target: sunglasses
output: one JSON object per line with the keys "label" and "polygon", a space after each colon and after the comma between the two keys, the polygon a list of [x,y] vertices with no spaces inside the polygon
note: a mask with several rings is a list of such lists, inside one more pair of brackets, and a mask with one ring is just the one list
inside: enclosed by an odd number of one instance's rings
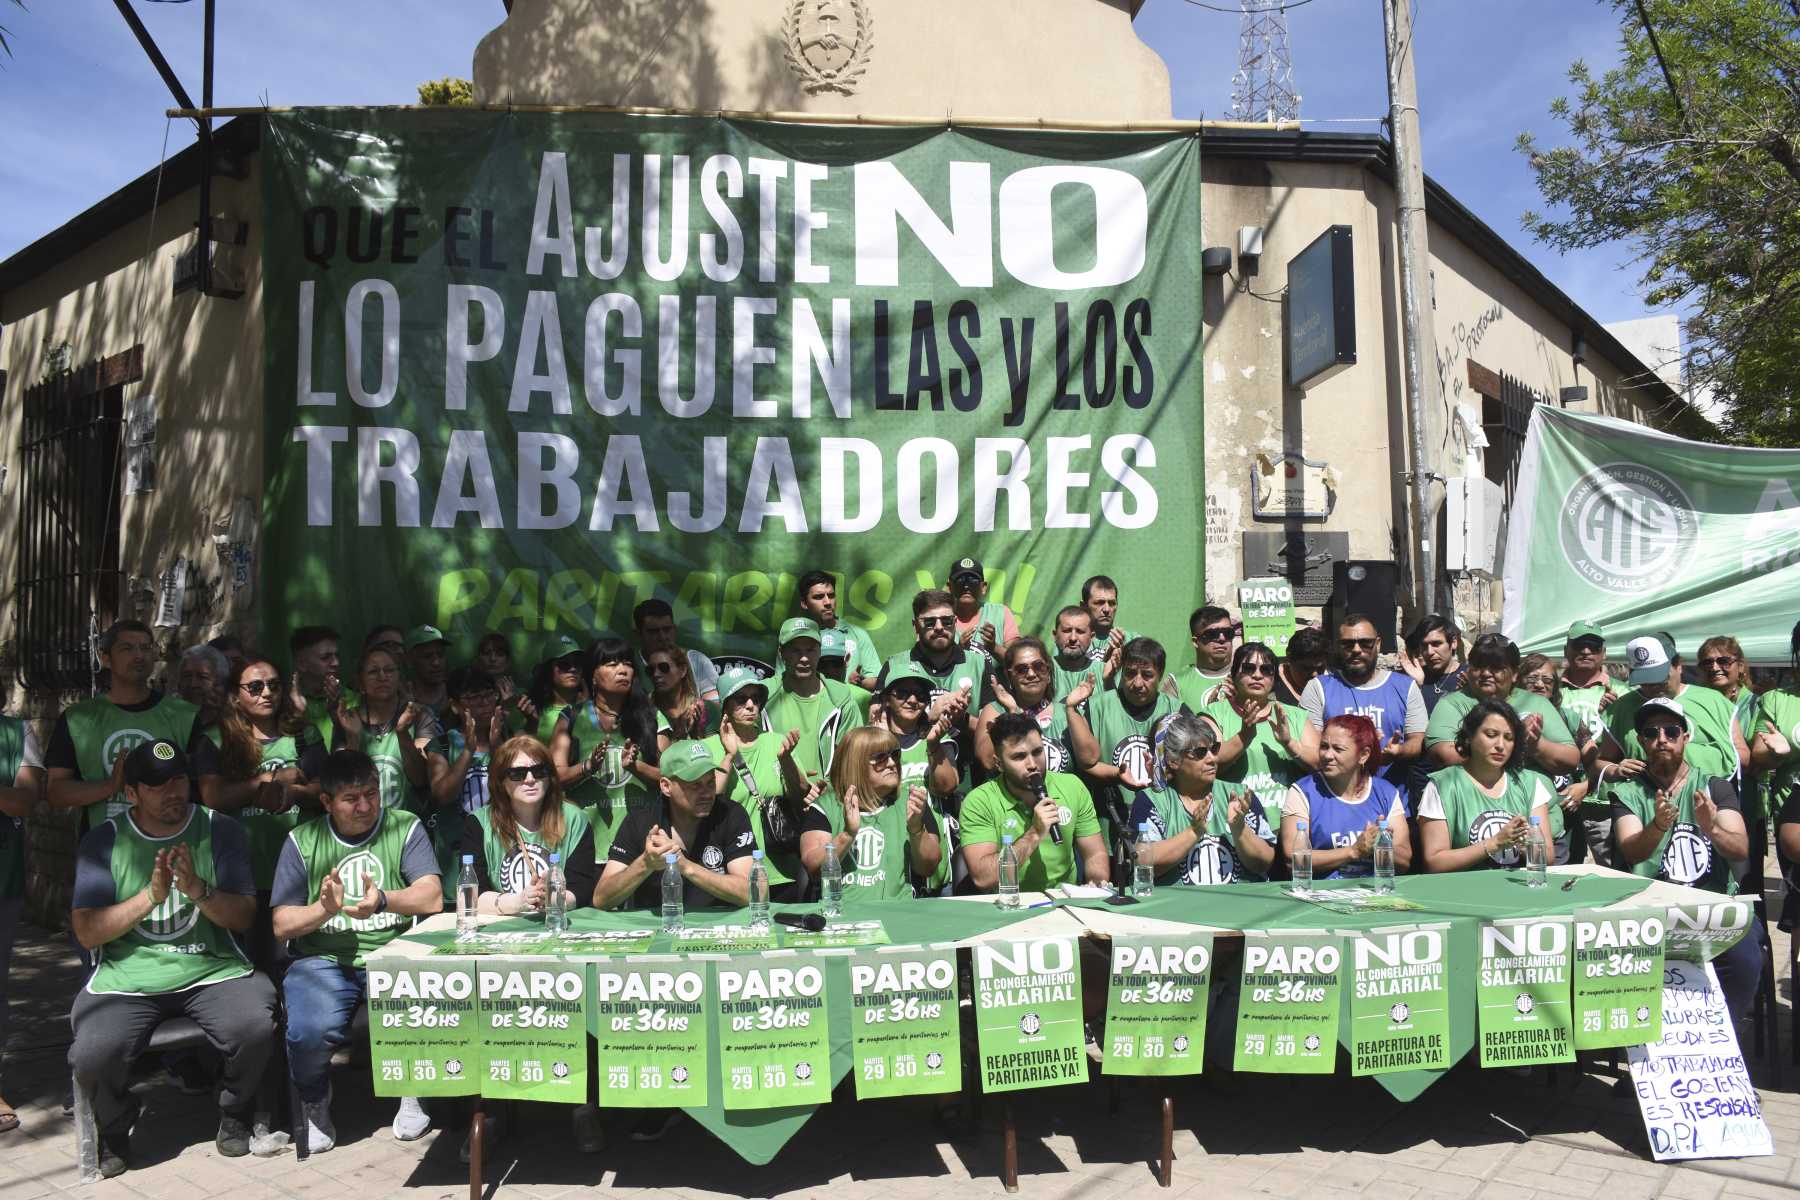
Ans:
{"label": "sunglasses", "polygon": [[899,760],[899,750],[888,749],[871,753],[868,758],[868,762],[871,767],[879,766],[885,763],[892,763],[897,765]]}
{"label": "sunglasses", "polygon": [[676,669],[674,663],[662,662],[658,663],[650,664],[648,668],[651,674],[657,675],[661,675],[673,673]]}
{"label": "sunglasses", "polygon": [[1203,761],[1208,758],[1216,757],[1219,748],[1215,743],[1202,746],[1190,748],[1182,751],[1182,756],[1192,761]]}
{"label": "sunglasses", "polygon": [[1639,730],[1640,739],[1646,743],[1661,740],[1676,741],[1683,737],[1687,732],[1682,726],[1672,723],[1654,723],[1645,726]]}
{"label": "sunglasses", "polygon": [[584,661],[581,656],[569,656],[553,661],[554,670],[565,672],[580,672]]}
{"label": "sunglasses", "polygon": [[1206,629],[1202,630],[1200,636],[1202,641],[1213,642],[1230,641],[1235,635],[1236,629],[1233,625]]}
{"label": "sunglasses", "polygon": [[955,616],[927,616],[916,618],[921,627],[928,628],[938,627],[953,628],[955,624]]}
{"label": "sunglasses", "polygon": [[891,701],[899,704],[924,705],[928,702],[928,694],[912,689],[902,689],[890,692]]}
{"label": "sunglasses", "polygon": [[1337,643],[1341,649],[1348,650],[1352,649],[1373,650],[1377,649],[1379,642],[1379,638],[1340,638]]}
{"label": "sunglasses", "polygon": [[1740,661],[1734,656],[1703,657],[1698,660],[1698,665],[1704,669],[1726,669]]}
{"label": "sunglasses", "polygon": [[1275,663],[1251,661],[1243,664],[1238,673],[1243,676],[1259,677],[1261,676],[1274,677],[1277,670]]}
{"label": "sunglasses", "polygon": [[1014,675],[1027,678],[1043,676],[1049,673],[1048,665],[1040,660],[1017,663],[1010,667],[1010,672]]}
{"label": "sunglasses", "polygon": [[240,688],[250,696],[261,696],[266,691],[272,694],[282,691],[283,683],[279,679],[271,680],[254,679],[241,682]]}
{"label": "sunglasses", "polygon": [[548,781],[552,773],[552,766],[547,763],[534,763],[527,766],[516,766],[508,768],[506,772],[507,779],[513,783],[524,783],[528,778],[537,780],[541,782]]}

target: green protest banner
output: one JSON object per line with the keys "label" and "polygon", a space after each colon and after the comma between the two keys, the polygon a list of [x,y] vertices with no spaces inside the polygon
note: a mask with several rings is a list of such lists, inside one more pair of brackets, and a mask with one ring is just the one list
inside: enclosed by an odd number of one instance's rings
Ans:
{"label": "green protest banner", "polygon": [[1525,651],[1560,652],[1571,621],[1592,621],[1622,637],[1657,631],[1669,632],[1686,654],[1722,629],[1735,634],[1749,659],[1787,662],[1793,598],[1800,589],[1800,450],[1747,448],[1685,441],[1638,424],[1535,405],[1520,463],[1507,543],[1503,632]]}
{"label": "green protest banner", "polygon": [[824,930],[814,931],[784,927],[780,932],[783,949],[815,949],[887,945],[890,940],[883,923],[877,920],[864,921],[832,921]]}
{"label": "green protest banner", "polygon": [[1343,954],[1338,936],[1318,931],[1270,933],[1246,931],[1234,1059],[1236,1070],[1269,1073],[1331,1073],[1335,1070],[1340,1014],[1340,994]]}
{"label": "green protest banner", "polygon": [[370,963],[367,975],[369,1024],[375,1095],[382,1096],[459,1096],[475,1094],[479,1088],[481,1045],[476,1029],[475,977],[472,965],[448,963],[435,964]]}
{"label": "green protest banner", "polygon": [[1287,579],[1265,577],[1241,581],[1237,588],[1244,642],[1262,642],[1278,655],[1285,655],[1287,644],[1297,630],[1293,584]]}
{"label": "green protest banner", "polygon": [[713,1037],[707,967],[701,962],[670,956],[592,962],[590,1019],[601,1072],[598,1101],[600,1107],[636,1108],[702,1106],[707,1102],[709,1079],[708,1061]]}
{"label": "green protest banner", "polygon": [[832,1087],[824,962],[784,950],[735,959],[715,966],[724,1109],[743,1110],[826,1103]]}
{"label": "green protest banner", "polygon": [[480,1095],[490,1099],[524,1099],[577,1104],[587,1099],[588,973],[585,964],[491,958],[475,962],[478,1009],[477,1029],[486,1053]]}
{"label": "green protest banner", "polygon": [[[437,110],[313,109],[264,117],[265,492],[262,591],[273,629],[316,620],[362,630],[398,611],[429,617],[458,646],[498,629],[521,655],[546,633],[628,629],[633,605],[655,594],[672,603],[684,644],[767,658],[801,572],[818,564],[839,574],[838,613],[890,654],[911,641],[910,599],[921,586],[943,586],[947,546],[984,562],[992,600],[1009,604],[1025,628],[1044,629],[1103,544],[1131,626],[1178,645],[1192,597],[1205,594],[1201,553],[1171,553],[1170,529],[1192,550],[1204,528],[1200,140],[1197,134],[790,125],[690,116]],[[371,562],[383,563],[383,588],[347,586]]]}
{"label": "green protest banner", "polygon": [[961,1090],[959,992],[954,948],[907,948],[858,951],[850,959],[852,1058],[858,1100]]}
{"label": "green protest banner", "polygon": [[1202,1071],[1213,940],[1210,933],[1194,932],[1175,935],[1120,935],[1113,937],[1103,1063],[1103,1074],[1142,1076],[1196,1075]]}
{"label": "green protest banner", "polygon": [[1712,901],[1689,905],[1672,905],[1667,908],[1664,948],[1665,959],[1679,959],[1692,962],[1707,962],[1736,945],[1750,929],[1755,914],[1748,899],[1720,897]]}
{"label": "green protest banner", "polygon": [[1574,923],[1574,986],[1575,1048],[1581,1050],[1638,1045],[1661,1039],[1661,997],[1666,921],[1663,909],[1616,911],[1585,909],[1576,911]]}
{"label": "green protest banner", "polygon": [[683,928],[671,936],[671,949],[682,954],[709,953],[747,953],[771,950],[777,948],[777,937],[772,928],[758,928],[746,925],[720,925],[711,927]]}
{"label": "green protest banner", "polygon": [[1571,1007],[1571,923],[1568,917],[1535,919],[1509,919],[1483,923],[1480,928],[1480,971],[1477,988],[1481,1066],[1515,1066],[1575,1061]]}
{"label": "green protest banner", "polygon": [[1075,938],[1045,938],[1006,942],[978,942],[971,948],[976,1016],[983,1092],[1003,1092],[1087,1081],[1078,947]]}
{"label": "green protest banner", "polygon": [[1449,1043],[1450,1019],[1446,923],[1382,928],[1349,934],[1352,961],[1350,1049],[1353,1075],[1368,1075],[1408,1069],[1441,1069],[1450,1066]]}

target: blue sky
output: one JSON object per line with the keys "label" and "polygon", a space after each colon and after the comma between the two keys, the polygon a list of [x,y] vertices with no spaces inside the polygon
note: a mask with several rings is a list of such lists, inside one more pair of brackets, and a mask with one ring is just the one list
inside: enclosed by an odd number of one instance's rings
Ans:
{"label": "blue sky", "polygon": [[[1526,240],[1517,218],[1539,204],[1530,173],[1512,143],[1522,129],[1557,138],[1546,109],[1552,97],[1565,93],[1567,64],[1578,55],[1600,68],[1616,56],[1617,26],[1612,6],[1588,0],[1418,0],[1417,43],[1426,170],[1596,316],[1606,322],[1644,315],[1626,250],[1614,247],[1562,257]],[[16,54],[0,73],[0,258],[7,257],[154,165],[163,143],[169,95],[119,17],[104,0],[29,0],[28,12],[0,2],[0,23],[10,28]],[[503,15],[501,0],[262,0],[220,4],[217,104],[409,103],[420,80],[468,73],[474,45]],[[1294,65],[1304,118],[1379,117],[1387,107],[1378,0],[1312,0],[1289,12]],[[1169,63],[1179,117],[1228,117],[1239,19],[1178,0],[1149,0],[1138,21],[1140,35]],[[200,4],[138,3],[138,9],[189,89],[199,97]],[[171,151],[191,140],[191,124],[178,121],[167,129]],[[1332,124],[1323,128],[1373,131],[1375,124]]]}

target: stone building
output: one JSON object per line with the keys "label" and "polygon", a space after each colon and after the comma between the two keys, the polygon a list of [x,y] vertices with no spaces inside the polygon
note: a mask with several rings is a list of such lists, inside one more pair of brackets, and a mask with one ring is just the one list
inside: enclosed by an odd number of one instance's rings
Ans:
{"label": "stone building", "polygon": [[[213,296],[193,288],[200,154],[190,147],[0,264],[0,471],[15,518],[0,539],[0,669],[15,706],[45,717],[88,679],[87,633],[119,614],[152,618],[172,648],[233,628],[252,633],[260,559],[278,548],[259,537],[264,383],[259,123],[243,115],[220,124],[212,164]],[[1268,574],[1283,553],[1309,559],[1300,598],[1316,600],[1333,558],[1396,562],[1404,552],[1406,456],[1391,148],[1379,135],[1316,134],[1289,128],[1194,126],[1202,148],[1204,244],[1226,252],[1205,290],[1206,574],[1216,601],[1240,578]],[[801,115],[887,122],[1153,127],[1171,123],[1169,69],[1132,29],[1143,0],[702,0],[676,6],[632,0],[542,0],[521,5],[472,52],[477,99],[493,105],[577,105]],[[1532,405],[1551,402],[1703,437],[1708,427],[1662,379],[1442,188],[1428,186],[1436,399],[1426,462],[1438,498],[1460,478],[1487,479],[1505,503]],[[1350,250],[1327,299],[1354,317],[1354,358],[1296,387],[1286,354],[1298,294],[1286,293],[1290,262],[1334,229]],[[1478,571],[1451,582],[1470,623],[1494,623],[1496,594]],[[38,865],[60,876],[56,837],[44,822]]]}

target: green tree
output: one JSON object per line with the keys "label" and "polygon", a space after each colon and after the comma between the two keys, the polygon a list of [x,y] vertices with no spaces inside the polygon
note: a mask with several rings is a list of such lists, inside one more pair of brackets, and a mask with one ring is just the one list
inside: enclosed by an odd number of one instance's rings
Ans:
{"label": "green tree", "polygon": [[1640,0],[1626,0],[1611,0],[1621,22],[1621,62],[1599,78],[1578,60],[1568,74],[1576,95],[1556,100],[1549,111],[1566,126],[1572,143],[1547,150],[1523,134],[1517,146],[1529,159],[1541,193],[1559,215],[1525,214],[1524,225],[1542,242],[1563,251],[1623,240],[1640,249],[1648,303],[1689,308],[1689,379],[1712,387],[1724,405],[1726,435],[1745,444],[1800,445],[1800,107],[1800,0]]}
{"label": "green tree", "polygon": [[468,80],[450,77],[429,81],[418,85],[419,104],[427,106],[472,107],[476,104],[472,83]]}

